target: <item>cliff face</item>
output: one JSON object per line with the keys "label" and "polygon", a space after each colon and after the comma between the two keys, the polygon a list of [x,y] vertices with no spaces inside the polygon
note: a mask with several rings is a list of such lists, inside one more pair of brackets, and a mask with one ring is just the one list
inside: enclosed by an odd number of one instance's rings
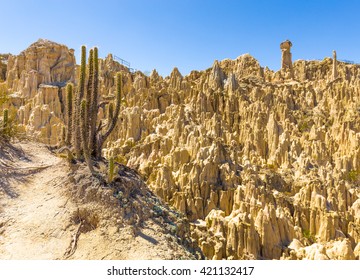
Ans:
{"label": "cliff face", "polygon": [[[124,90],[126,102],[120,111],[120,121],[107,144],[104,155],[115,155],[118,160],[138,170],[157,195],[186,214],[192,225],[192,239],[198,243],[206,257],[210,259],[274,258],[293,259],[358,259],[360,252],[360,190],[360,66],[337,62],[336,78],[333,74],[333,60],[328,58],[321,61],[297,61],[291,66],[291,74],[285,69],[275,73],[267,68],[263,69],[256,60],[249,55],[243,55],[234,60],[215,61],[212,67],[204,71],[194,71],[185,77],[175,68],[169,77],[163,78],[154,70],[149,78],[139,72],[131,74],[109,56],[101,62],[100,86],[103,101],[113,99],[114,73],[119,70],[124,71]],[[31,82],[27,82],[32,72],[25,70],[17,81],[9,70],[7,82],[10,88],[17,88],[24,98],[19,109],[20,120],[33,133],[46,130],[48,141],[54,144],[57,140],[53,127],[62,125],[63,115],[55,113],[61,111],[65,103],[60,94],[47,86],[39,86],[38,81],[58,82],[55,77],[64,77],[64,81],[71,80],[73,76],[66,76],[65,66],[55,75],[42,74]],[[104,102],[101,118],[107,118],[107,106]],[[56,115],[49,121],[48,114]],[[36,104],[42,104],[37,110]]]}

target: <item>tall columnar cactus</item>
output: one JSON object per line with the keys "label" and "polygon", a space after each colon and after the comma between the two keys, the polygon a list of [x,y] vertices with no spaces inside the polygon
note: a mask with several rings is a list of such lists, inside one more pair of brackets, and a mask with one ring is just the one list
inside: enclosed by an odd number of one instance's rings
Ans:
{"label": "tall columnar cactus", "polygon": [[81,103],[80,116],[80,121],[81,125],[80,129],[81,139],[83,145],[82,148],[84,157],[87,164],[92,174],[94,174],[93,163],[92,165],[91,155],[87,145],[86,146],[87,140],[88,127],[86,125],[87,123],[86,118],[86,114],[87,102],[84,98]]}
{"label": "tall columnar cactus", "polygon": [[60,139],[59,139],[62,146],[65,142],[66,144],[67,131],[67,127],[65,126],[61,126],[61,130]]}
{"label": "tall columnar cactus", "polygon": [[114,158],[112,157],[111,156],[109,160],[108,171],[108,183],[111,183],[113,181],[114,175]]}
{"label": "tall columnar cactus", "polygon": [[77,160],[84,158],[91,172],[94,173],[94,170],[91,157],[93,156],[98,160],[101,156],[101,149],[106,140],[115,127],[117,122],[120,109],[122,93],[122,76],[118,72],[116,76],[116,100],[115,111],[113,103],[109,107],[108,125],[103,133],[103,127],[97,121],[99,93],[98,91],[99,73],[98,48],[90,49],[88,64],[88,77],[86,77],[86,49],[83,45],[81,56],[80,79],[79,77],[78,89],[75,96],[75,101],[71,102],[72,94],[72,86],[68,85],[67,89],[68,97],[67,110],[68,114],[67,129],[69,132],[66,138],[68,146],[72,143]]}
{"label": "tall columnar cactus", "polygon": [[96,134],[97,124],[98,102],[98,81],[99,69],[98,54],[98,50],[95,46],[94,48],[93,57],[93,73],[91,81],[92,83],[92,92],[90,100],[91,105],[90,106],[90,119],[89,117],[90,125],[89,144],[89,148],[92,152],[94,155],[96,152]]}
{"label": "tall columnar cactus", "polygon": [[75,100],[73,124],[73,144],[75,152],[76,158],[79,159],[81,158],[81,145],[80,124],[80,113],[81,101],[84,96],[85,85],[86,75],[86,47],[82,45],[81,52],[81,57],[80,76],[79,87]]}
{"label": "tall columnar cactus", "polygon": [[6,129],[7,129],[9,120],[8,119],[8,109],[4,109],[3,112],[3,128]]}
{"label": "tall columnar cactus", "polygon": [[[91,102],[93,91],[93,87],[94,67],[94,52],[92,48],[89,52],[88,65],[88,71],[89,75],[87,84],[86,95],[87,104],[86,109],[86,118],[87,124],[86,122],[87,127],[89,127],[91,122],[92,114],[91,110],[92,112],[91,106],[92,106]],[[88,140],[88,135],[91,134],[87,132],[87,140],[86,144],[90,149],[91,150]]]}
{"label": "tall columnar cactus", "polygon": [[84,96],[85,87],[86,75],[86,48],[87,47],[83,46],[81,48],[81,62],[80,75],[79,88],[80,98],[81,100]]}
{"label": "tall columnar cactus", "polygon": [[72,138],[72,132],[73,126],[72,122],[73,106],[73,84],[71,83],[69,83],[66,88],[66,100],[67,104],[66,109],[66,136],[65,141],[66,145],[70,145]]}
{"label": "tall columnar cactus", "polygon": [[[108,106],[108,115],[107,113],[108,120],[110,120],[113,119],[114,115],[114,106],[113,102],[110,102]],[[111,122],[109,121],[108,123],[108,127],[110,126]]]}
{"label": "tall columnar cactus", "polygon": [[11,135],[11,130],[9,122],[8,109],[4,109],[3,112],[3,123],[1,128],[0,126],[0,137],[1,135],[3,139],[8,140],[10,139]]}

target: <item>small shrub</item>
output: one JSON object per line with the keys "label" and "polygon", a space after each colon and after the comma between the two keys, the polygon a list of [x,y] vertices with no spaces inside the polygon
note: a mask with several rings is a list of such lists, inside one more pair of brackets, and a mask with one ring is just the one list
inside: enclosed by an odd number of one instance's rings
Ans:
{"label": "small shrub", "polygon": [[273,171],[276,171],[278,168],[279,167],[275,164],[267,164],[267,168]]}
{"label": "small shrub", "polygon": [[307,239],[312,243],[315,243],[316,241],[316,239],[314,235],[309,232],[311,231],[307,230],[303,230],[303,236]]}
{"label": "small shrub", "polygon": [[20,134],[20,132],[17,126],[16,119],[16,111],[9,110],[4,108],[3,112],[2,117],[0,120],[0,139],[3,141],[10,141],[10,140],[15,138],[19,138]]}
{"label": "small shrub", "polygon": [[127,158],[125,156],[118,154],[118,155],[114,157],[114,161],[117,163],[125,165],[127,164]]}
{"label": "small shrub", "polygon": [[360,170],[350,170],[350,171],[345,173],[342,178],[343,179],[349,182],[350,183],[355,183],[360,181]]}
{"label": "small shrub", "polygon": [[310,126],[308,122],[307,121],[303,121],[299,123],[298,127],[300,132],[306,132],[310,130]]}
{"label": "small shrub", "polygon": [[0,107],[6,102],[8,101],[8,91],[6,86],[5,83],[0,83]]}

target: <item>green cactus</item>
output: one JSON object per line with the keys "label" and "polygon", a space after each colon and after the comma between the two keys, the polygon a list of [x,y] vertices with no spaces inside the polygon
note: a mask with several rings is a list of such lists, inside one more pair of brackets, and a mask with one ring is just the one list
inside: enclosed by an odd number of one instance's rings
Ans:
{"label": "green cactus", "polygon": [[111,102],[108,107],[108,115],[107,113],[108,121],[108,127],[109,127],[111,123],[110,120],[113,119],[114,115],[114,106],[113,102]]}
{"label": "green cactus", "polygon": [[87,104],[86,100],[82,100],[81,105],[80,113],[80,117],[81,129],[80,127],[81,134],[81,138],[83,146],[82,147],[84,157],[87,165],[91,173],[93,174],[95,173],[92,162],[91,157],[91,155],[87,145],[86,146],[88,128],[86,126],[86,112]]}
{"label": "green cactus", "polygon": [[72,140],[72,128],[73,128],[72,124],[73,104],[73,85],[74,84],[70,83],[68,85],[67,83],[66,92],[67,99],[66,114],[67,114],[66,119],[66,133],[65,144],[69,146]]}
{"label": "green cactus", "polygon": [[62,126],[61,129],[60,141],[60,145],[63,145],[66,141],[67,134],[67,130],[66,126]]}
{"label": "green cactus", "polygon": [[111,156],[109,160],[108,171],[108,183],[111,183],[113,181],[114,175],[114,158]]}
{"label": "green cactus", "polygon": [[105,140],[112,131],[114,128],[116,124],[120,110],[122,94],[122,76],[120,72],[118,72],[116,76],[116,103],[115,112],[110,120],[110,126],[108,130],[104,135]]}
{"label": "green cactus", "polygon": [[90,101],[91,103],[90,107],[91,112],[90,123],[89,146],[90,151],[91,149],[92,154],[95,154],[96,150],[96,127],[97,123],[98,103],[98,82],[99,68],[98,53],[98,49],[94,46],[93,53],[93,73],[92,78],[91,97]]}
{"label": "green cactus", "polygon": [[[82,45],[81,52],[81,57],[80,76],[78,85],[78,89],[73,97],[73,87],[70,83],[67,87],[67,98],[66,143],[70,152],[73,147],[77,161],[84,158],[92,174],[95,174],[92,159],[92,155],[97,159],[101,158],[101,149],[106,140],[115,127],[117,122],[120,109],[122,94],[122,76],[118,72],[116,76],[116,104],[111,103],[109,106],[108,119],[108,126],[102,132],[101,120],[99,124],[97,118],[99,103],[98,105],[99,93],[98,87],[99,81],[99,67],[98,50],[96,47],[89,51],[88,68],[86,68],[86,48]],[[111,175],[109,172],[110,180],[113,176],[114,170]],[[88,77],[86,74],[86,69],[88,69]]]}
{"label": "green cactus", "polygon": [[[89,53],[88,64],[88,71],[89,75],[87,84],[86,95],[87,106],[86,111],[86,122],[87,120],[86,126],[89,127],[91,123],[92,115],[92,105],[91,101],[92,97],[93,79],[94,73],[94,67],[93,63],[94,59],[94,53],[93,49],[90,49]],[[90,134],[88,129],[87,134],[87,141],[86,143],[91,151],[92,151],[90,141]]]}
{"label": "green cactus", "polygon": [[84,96],[85,85],[86,77],[86,48],[87,47],[83,46],[81,48],[81,63],[80,74],[79,89],[80,95],[80,99],[81,101]]}
{"label": "green cactus", "polygon": [[0,141],[2,137],[5,140],[9,140],[10,136],[10,130],[8,114],[8,109],[4,109],[3,112],[3,120],[2,127],[0,129],[0,137]]}
{"label": "green cactus", "polygon": [[81,52],[81,61],[80,72],[79,91],[78,91],[76,96],[74,109],[73,128],[73,144],[77,160],[81,158],[81,136],[82,138],[80,131],[80,113],[81,101],[84,95],[85,82],[86,78],[86,47],[82,45]]}
{"label": "green cactus", "polygon": [[7,129],[9,120],[8,117],[8,109],[4,109],[3,112],[3,128],[6,129]]}

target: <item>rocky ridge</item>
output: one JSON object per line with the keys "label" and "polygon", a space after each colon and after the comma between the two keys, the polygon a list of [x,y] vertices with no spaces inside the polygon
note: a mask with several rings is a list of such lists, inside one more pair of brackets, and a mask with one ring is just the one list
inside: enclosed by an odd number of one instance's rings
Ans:
{"label": "rocky ridge", "polygon": [[[114,73],[122,69],[126,103],[121,108],[120,121],[104,151],[105,156],[114,155],[118,161],[138,170],[152,190],[163,200],[184,213],[191,222],[192,239],[197,242],[207,259],[360,259],[360,217],[360,65],[337,62],[330,58],[319,61],[300,60],[293,63],[291,68],[275,72],[263,67],[250,55],[246,54],[234,60],[215,61],[212,67],[204,71],[194,71],[183,77],[176,67],[168,77],[162,77],[154,70],[149,77],[140,72],[131,73],[123,66],[114,61],[111,55],[100,62],[100,86],[103,104],[100,118],[107,118],[107,101],[114,99]],[[12,106],[18,110],[19,121],[27,132],[43,142],[54,144],[58,142],[63,121],[64,104],[62,86],[73,79],[76,67],[73,52],[64,46],[39,40],[18,56],[9,58],[6,83],[12,92]],[[336,62],[336,76],[332,73]]]}

